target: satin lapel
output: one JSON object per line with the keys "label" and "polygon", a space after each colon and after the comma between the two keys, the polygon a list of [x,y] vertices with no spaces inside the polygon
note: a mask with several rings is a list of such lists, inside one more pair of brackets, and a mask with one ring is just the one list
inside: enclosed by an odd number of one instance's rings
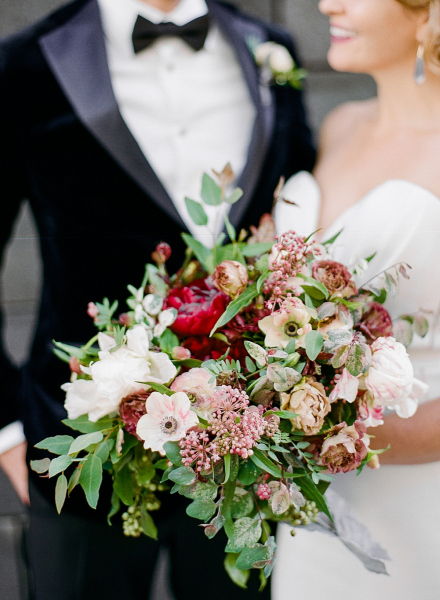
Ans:
{"label": "satin lapel", "polygon": [[252,136],[249,147],[247,162],[243,171],[238,180],[237,185],[243,189],[244,193],[242,197],[231,209],[229,217],[232,223],[237,226],[244,214],[254,193],[269,147],[273,132],[275,121],[275,104],[273,90],[260,82],[260,73],[248,45],[251,40],[257,43],[268,41],[268,35],[266,29],[234,12],[219,3],[207,0],[211,15],[215,19],[235,50],[251,95],[252,100],[257,110],[257,114]]}
{"label": "satin lapel", "polygon": [[56,78],[80,120],[108,152],[152,199],[185,230],[186,228],[173,203],[139,147],[120,114],[112,88],[108,65],[99,9],[96,0],[91,0],[72,18],[61,26],[40,38],[39,43],[43,53]]}

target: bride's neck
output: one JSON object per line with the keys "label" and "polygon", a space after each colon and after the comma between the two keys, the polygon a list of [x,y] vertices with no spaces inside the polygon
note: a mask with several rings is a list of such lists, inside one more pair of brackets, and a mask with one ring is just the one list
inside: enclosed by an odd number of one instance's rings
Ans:
{"label": "bride's neck", "polygon": [[426,68],[426,81],[422,84],[415,83],[412,73],[406,70],[383,73],[374,76],[378,90],[377,117],[378,125],[387,129],[397,127],[412,127],[420,129],[432,128],[434,123],[440,124],[440,76],[434,74]]}

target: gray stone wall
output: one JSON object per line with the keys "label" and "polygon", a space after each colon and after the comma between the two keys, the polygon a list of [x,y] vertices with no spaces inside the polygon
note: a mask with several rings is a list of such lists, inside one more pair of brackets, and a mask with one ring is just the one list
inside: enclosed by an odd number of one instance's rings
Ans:
{"label": "gray stone wall", "polygon": [[[365,98],[374,95],[374,86],[367,77],[337,74],[329,69],[325,57],[329,41],[327,19],[319,14],[317,0],[235,0],[242,8],[263,18],[282,25],[290,31],[296,40],[300,54],[309,73],[305,91],[312,126],[316,133],[325,114],[339,103],[348,100]],[[37,235],[28,207],[24,204],[15,228],[3,263],[0,282],[2,303],[5,313],[5,342],[12,359],[19,365],[25,360],[38,305],[41,275]],[[12,600],[21,600],[27,596],[22,590],[24,583],[22,562],[17,560],[23,512],[8,483],[0,471],[0,597]],[[0,37],[8,35],[25,27],[66,2],[62,0],[0,0]],[[162,584],[158,581],[157,597],[165,600],[169,597]]]}

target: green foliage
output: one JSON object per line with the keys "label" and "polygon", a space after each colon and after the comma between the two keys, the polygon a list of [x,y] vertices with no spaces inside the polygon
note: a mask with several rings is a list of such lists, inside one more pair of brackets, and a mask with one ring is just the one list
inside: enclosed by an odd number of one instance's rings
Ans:
{"label": "green foliage", "polygon": [[240,188],[235,188],[229,196],[225,198],[225,202],[229,204],[235,204],[243,195],[243,190]]}
{"label": "green foliage", "polygon": [[143,382],[147,385],[154,390],[162,394],[164,394],[168,396],[172,396],[175,392],[171,390],[165,386],[161,384],[153,382]]}
{"label": "green foliage", "polygon": [[182,458],[180,454],[180,447],[178,442],[170,442],[172,441],[164,443],[164,450],[168,459],[174,464],[172,465],[181,466],[182,464]]}
{"label": "green foliage", "polygon": [[251,460],[255,463],[257,467],[266,472],[279,479],[282,477],[282,472],[280,468],[274,463],[261,451],[257,449],[254,449],[254,452],[251,456]]}
{"label": "green foliage", "polygon": [[243,517],[238,519],[234,522],[232,539],[230,539],[226,547],[226,552],[231,552],[236,553],[241,552],[245,546],[252,546],[258,542],[262,533],[262,529],[260,521],[249,517]]}
{"label": "green foliage", "polygon": [[88,503],[94,510],[97,506],[99,496],[99,492],[102,481],[102,462],[100,458],[94,454],[90,454],[87,458],[82,468],[79,480],[79,482],[83,489]]}
{"label": "green foliage", "polygon": [[244,245],[242,252],[245,257],[253,257],[257,256],[262,255],[270,251],[273,245],[273,242],[256,242],[258,243]]}
{"label": "green foliage", "polygon": [[254,283],[247,287],[245,291],[229,304],[226,310],[223,314],[219,319],[211,332],[211,336],[218,328],[222,327],[229,322],[232,318],[236,316],[241,309],[249,305],[254,298],[258,295],[257,285],[258,284]]}
{"label": "green foliage", "polygon": [[103,440],[103,434],[100,430],[96,432],[90,433],[82,435],[73,440],[68,451],[68,455],[76,454],[81,451],[86,449],[89,446],[93,444],[97,444]]}
{"label": "green foliage", "polygon": [[60,474],[57,480],[55,491],[55,501],[58,514],[60,514],[66,498],[68,483],[67,485],[67,480],[64,474]]}
{"label": "green foliage", "polygon": [[60,436],[49,437],[34,446],[39,449],[44,449],[49,451],[54,454],[61,455],[68,454],[70,446],[74,440],[74,438],[70,436],[64,435],[58,435]]}
{"label": "green foliage", "polygon": [[155,540],[159,539],[158,538],[158,531],[153,519],[149,513],[146,509],[144,505],[142,505],[141,508],[140,522],[142,529],[143,533],[147,536]]}
{"label": "green foliage", "polygon": [[313,361],[315,360],[321,351],[323,344],[324,340],[322,334],[318,331],[312,330],[306,334],[305,341],[306,353],[309,359]]}
{"label": "green foliage", "polygon": [[260,475],[261,471],[249,458],[248,460],[241,462],[240,469],[238,474],[238,478],[241,483],[246,486],[250,485],[255,482],[259,475]]}
{"label": "green foliage", "polygon": [[159,345],[161,350],[166,353],[171,354],[174,347],[179,346],[179,340],[177,336],[168,328],[167,328],[161,336],[159,340]]}
{"label": "green foliage", "polygon": [[48,457],[43,459],[30,461],[30,466],[32,470],[40,474],[47,472],[50,466],[51,461]]}
{"label": "green foliage", "polygon": [[111,498],[111,508],[107,516],[107,521],[108,525],[112,526],[111,519],[111,518],[117,514],[119,512],[120,508],[120,500],[117,494],[113,491]]}
{"label": "green foliage", "polygon": [[197,480],[192,483],[181,487],[179,493],[184,496],[193,500],[200,499],[207,499],[214,500],[218,493],[218,486],[211,481],[203,482]]}
{"label": "green foliage", "polygon": [[187,508],[186,512],[189,516],[197,519],[201,520],[206,523],[215,513],[217,509],[217,506],[214,501],[208,498],[202,498],[194,500]]}
{"label": "green foliage", "polygon": [[127,464],[125,467],[115,473],[113,488],[115,492],[123,503],[128,506],[132,505],[134,501],[132,479],[132,474]]}
{"label": "green foliage", "polygon": [[247,585],[246,585],[250,575],[250,571],[248,570],[244,571],[237,568],[236,563],[237,559],[237,555],[233,554],[226,554],[224,565],[226,571],[233,582],[239,587],[243,589],[247,589]]}
{"label": "green foliage", "polygon": [[231,515],[233,519],[236,519],[247,516],[253,511],[254,507],[254,500],[252,495],[250,492],[246,492],[243,488],[236,488],[235,493],[231,505]]}
{"label": "green foliage", "polygon": [[215,206],[221,204],[222,200],[222,189],[208,174],[204,173],[202,178],[202,182],[201,197],[204,203],[208,205]]}
{"label": "green foliage", "polygon": [[267,564],[271,557],[270,550],[268,547],[261,544],[256,544],[251,547],[247,546],[246,545],[237,558],[236,567],[241,570],[246,570],[252,568],[263,568]]}
{"label": "green foliage", "polygon": [[328,508],[324,497],[319,490],[317,486],[309,475],[305,474],[305,475],[298,479],[298,484],[302,492],[306,498],[315,502],[317,507],[320,511],[325,513],[331,520],[333,520]]}
{"label": "green foliage", "polygon": [[73,460],[71,456],[62,455],[52,460],[49,469],[49,477],[53,477],[64,471],[66,469],[72,464]]}
{"label": "green foliage", "polygon": [[196,474],[193,469],[183,466],[182,466],[169,473],[168,478],[172,481],[180,485],[188,485],[194,482],[196,478]]}
{"label": "green foliage", "polygon": [[185,202],[188,213],[194,223],[199,226],[205,226],[208,222],[208,218],[205,211],[203,207],[200,203],[193,200],[185,196]]}
{"label": "green foliage", "polygon": [[211,251],[198,241],[189,234],[183,233],[181,235],[185,243],[192,251],[197,259],[208,273],[211,274],[213,273],[214,269],[213,259]]}
{"label": "green foliage", "polygon": [[70,495],[74,488],[78,485],[80,476],[81,474],[81,467],[77,467],[73,472],[69,480],[68,489],[68,494]]}
{"label": "green foliage", "polygon": [[61,421],[70,428],[83,433],[91,433],[97,431],[104,431],[113,428],[115,425],[115,419],[105,417],[101,419],[94,423],[88,420],[88,415],[83,415],[74,420],[68,419]]}

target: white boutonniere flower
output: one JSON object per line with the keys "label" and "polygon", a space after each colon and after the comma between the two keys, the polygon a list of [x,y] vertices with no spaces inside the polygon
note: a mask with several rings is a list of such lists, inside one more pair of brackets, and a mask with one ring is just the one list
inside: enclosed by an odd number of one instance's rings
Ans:
{"label": "white boutonniere flower", "polygon": [[301,87],[301,82],[306,76],[306,70],[298,68],[288,49],[284,46],[271,41],[262,43],[255,40],[249,40],[248,43],[257,64],[261,70],[261,79],[263,84],[268,85],[276,84],[279,85],[290,85],[298,89]]}

